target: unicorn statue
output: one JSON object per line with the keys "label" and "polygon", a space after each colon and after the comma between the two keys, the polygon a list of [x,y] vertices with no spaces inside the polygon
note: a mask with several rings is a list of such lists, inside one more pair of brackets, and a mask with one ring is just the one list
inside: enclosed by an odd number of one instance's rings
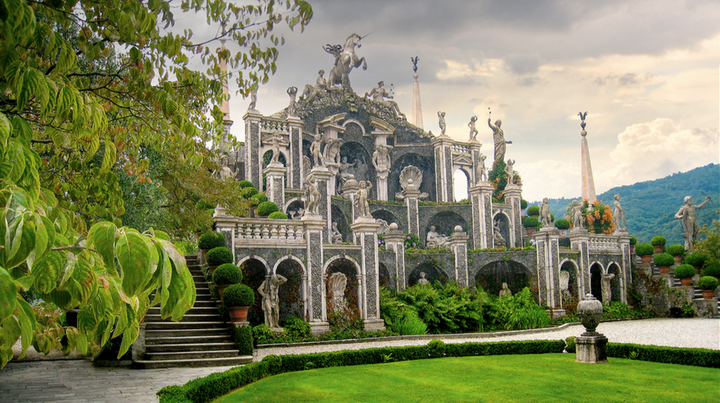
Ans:
{"label": "unicorn statue", "polygon": [[355,52],[355,47],[362,47],[361,40],[365,37],[362,37],[357,34],[353,33],[347,39],[344,46],[327,44],[322,48],[327,52],[335,56],[335,64],[331,70],[327,82],[328,86],[342,85],[343,80],[347,79],[351,70],[358,67],[362,64],[363,71],[367,69],[367,64],[364,57],[358,58]]}

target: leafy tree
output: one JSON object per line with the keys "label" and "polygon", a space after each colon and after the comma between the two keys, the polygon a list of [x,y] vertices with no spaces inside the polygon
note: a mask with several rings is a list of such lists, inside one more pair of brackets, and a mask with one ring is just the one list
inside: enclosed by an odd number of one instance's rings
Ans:
{"label": "leafy tree", "polygon": [[[169,2],[160,0],[111,2],[107,0],[61,1],[0,0],[0,207],[0,367],[12,359],[12,345],[22,336],[23,353],[31,344],[42,353],[63,346],[60,340],[66,337],[65,351],[76,349],[82,353],[95,353],[111,338],[122,337],[119,356],[125,353],[137,337],[139,324],[150,305],[160,303],[162,316],[178,320],[195,303],[194,283],[183,259],[164,232],[149,230],[143,233],[119,224],[125,209],[115,167],[120,168],[140,182],[151,182],[148,177],[149,160],[143,156],[143,147],[149,147],[171,158],[173,163],[196,173],[208,168],[204,143],[221,137],[222,113],[217,105],[223,100],[220,57],[234,69],[241,69],[236,79],[244,93],[274,72],[281,37],[271,33],[277,23],[304,27],[313,14],[309,5],[301,0],[282,2],[263,0],[257,5],[239,6],[222,1],[180,1],[181,11],[206,13],[206,22],[221,25],[217,37],[194,43],[190,29],[179,35],[165,30],[174,23]],[[30,306],[19,294],[32,288],[60,310],[79,308],[77,327],[61,327],[58,315],[46,314]],[[216,52],[219,37],[241,44],[241,51],[235,53],[223,48]],[[187,67],[191,51],[208,67],[203,74]]]}

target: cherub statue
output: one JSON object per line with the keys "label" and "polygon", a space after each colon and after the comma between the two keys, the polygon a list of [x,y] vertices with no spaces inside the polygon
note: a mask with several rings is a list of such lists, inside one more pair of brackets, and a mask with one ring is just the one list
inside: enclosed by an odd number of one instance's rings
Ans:
{"label": "cherub statue", "polygon": [[359,188],[357,191],[355,199],[356,215],[358,217],[371,217],[369,203],[370,190],[372,189],[372,184],[367,181],[361,181],[359,184]]}
{"label": "cherub statue", "polygon": [[445,135],[446,133],[446,124],[445,117],[446,113],[444,112],[439,111],[437,112],[439,121],[439,126],[441,130],[441,135]]}
{"label": "cherub statue", "polygon": [[310,152],[313,158],[314,162],[314,166],[324,166],[324,163],[322,153],[322,146],[324,141],[322,132],[315,135],[315,139],[310,148]]}
{"label": "cherub statue", "polygon": [[506,167],[507,179],[507,183],[508,185],[513,183],[515,171],[514,173],[514,166],[515,160],[509,159],[508,158]]}

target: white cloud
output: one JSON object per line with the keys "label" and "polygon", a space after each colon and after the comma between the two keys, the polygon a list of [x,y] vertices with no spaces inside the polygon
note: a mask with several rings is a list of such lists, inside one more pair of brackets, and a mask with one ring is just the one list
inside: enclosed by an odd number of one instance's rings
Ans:
{"label": "white cloud", "polygon": [[546,197],[556,198],[561,197],[577,197],[580,193],[581,187],[579,157],[578,153],[577,161],[573,162],[543,159],[535,162],[525,163],[519,161],[515,166],[515,170],[520,174],[523,184],[523,198],[529,201],[539,201]]}

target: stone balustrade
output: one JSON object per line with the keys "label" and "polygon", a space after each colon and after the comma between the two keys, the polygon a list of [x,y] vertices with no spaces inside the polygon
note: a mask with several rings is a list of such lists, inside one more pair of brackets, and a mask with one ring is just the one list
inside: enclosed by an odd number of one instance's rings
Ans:
{"label": "stone balustrade", "polygon": [[287,122],[282,119],[273,118],[265,117],[261,122],[261,127],[264,132],[274,132],[289,133],[289,126]]}
{"label": "stone balustrade", "polygon": [[281,243],[300,244],[304,243],[304,237],[305,231],[303,222],[298,220],[289,220],[281,219],[277,220],[252,218],[236,218],[235,235],[236,241],[240,243]]}
{"label": "stone balustrade", "polygon": [[619,252],[621,249],[619,242],[619,238],[613,235],[597,234],[591,233],[589,237],[588,249],[591,251],[615,251]]}
{"label": "stone balustrade", "polygon": [[466,146],[459,144],[453,144],[453,153],[458,154],[469,154],[470,152],[467,146]]}

